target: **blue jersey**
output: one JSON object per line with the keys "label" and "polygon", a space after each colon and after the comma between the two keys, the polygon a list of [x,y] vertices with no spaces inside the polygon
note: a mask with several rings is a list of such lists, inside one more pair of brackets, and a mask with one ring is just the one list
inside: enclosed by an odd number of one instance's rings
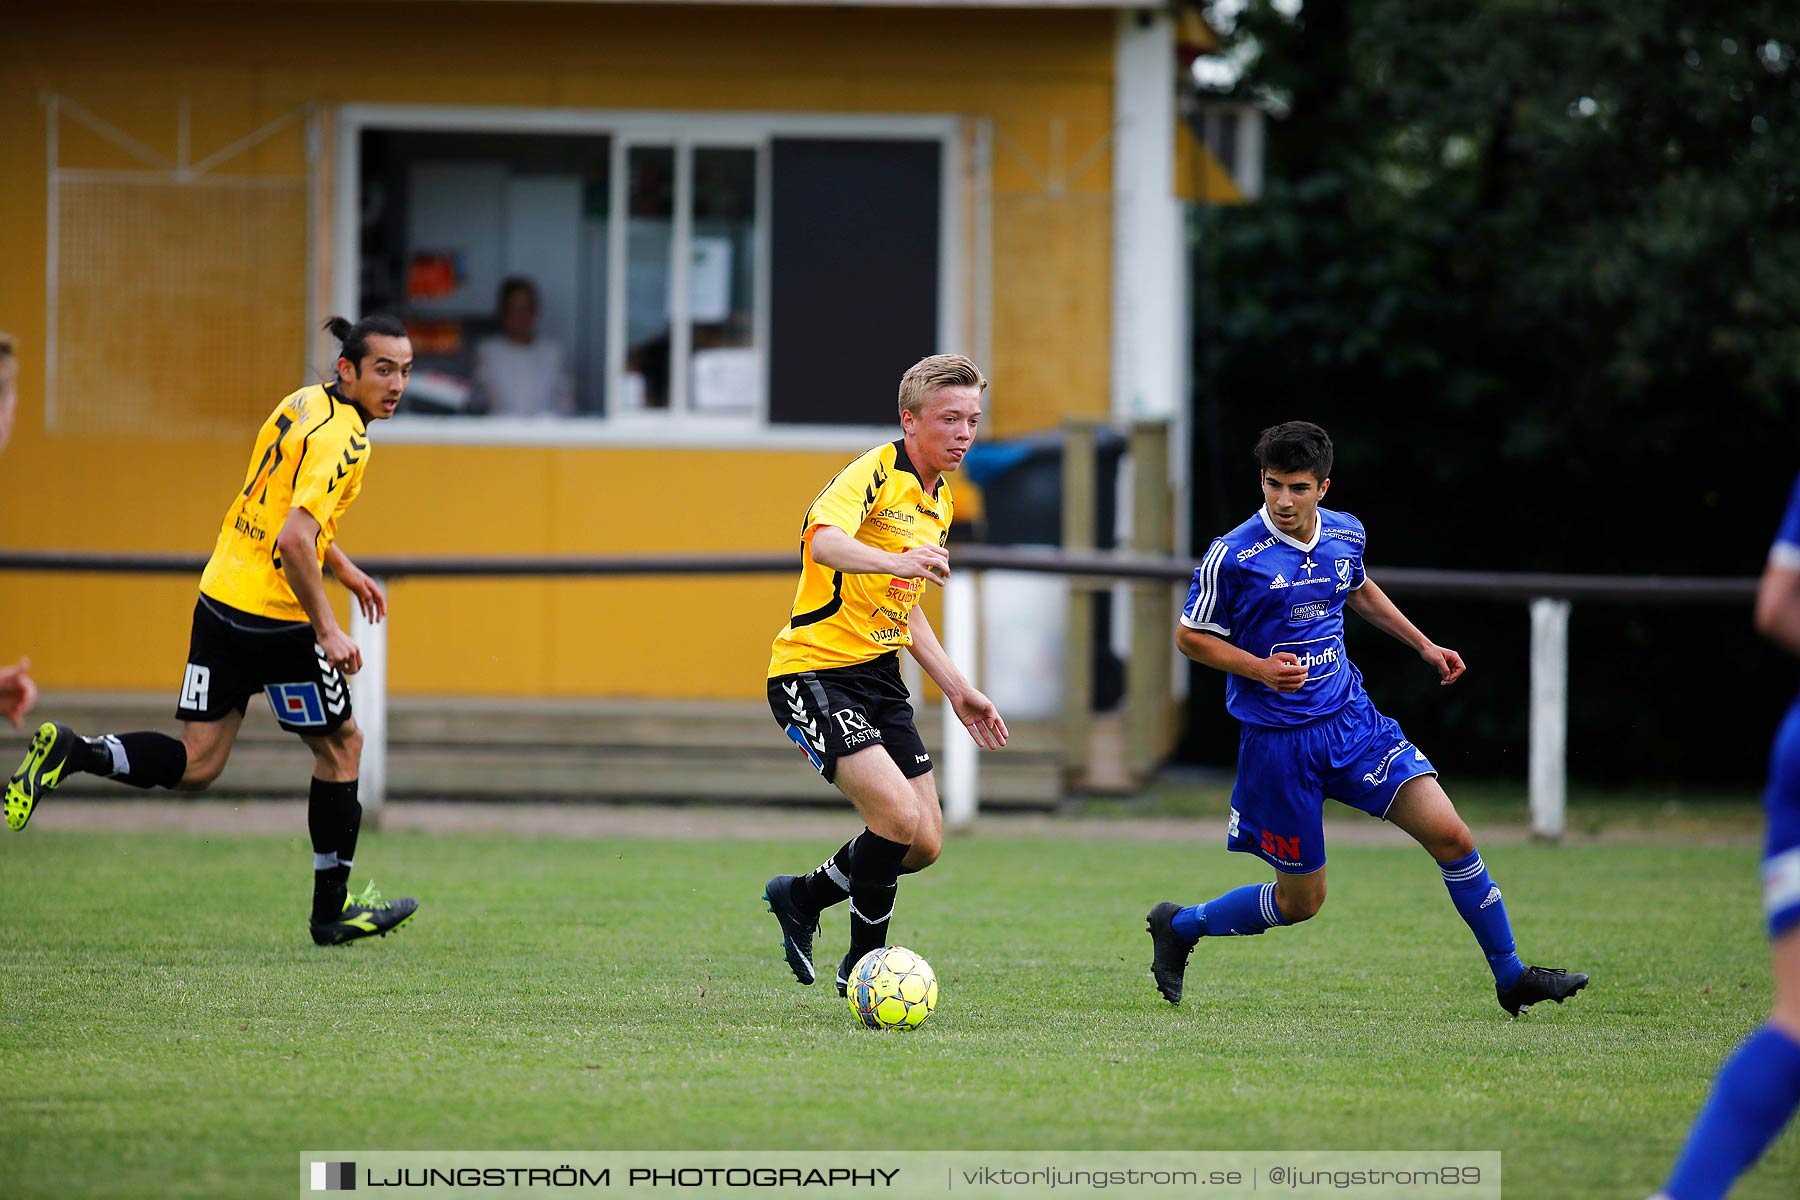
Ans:
{"label": "blue jersey", "polygon": [[1334,714],[1362,693],[1361,674],[1346,656],[1343,609],[1349,594],[1364,583],[1365,528],[1353,515],[1319,508],[1312,541],[1303,543],[1277,530],[1264,509],[1211,545],[1195,571],[1181,620],[1186,627],[1209,632],[1262,659],[1283,651],[1293,653],[1308,669],[1308,680],[1298,692],[1286,695],[1237,674],[1227,674],[1227,711],[1246,725],[1277,728],[1301,726]]}
{"label": "blue jersey", "polygon": [[[1800,924],[1800,699],[1795,700],[1779,728],[1771,756],[1770,773],[1764,801],[1767,823],[1763,876],[1764,903],[1770,938],[1779,938]],[[1796,479],[1785,513],[1768,555],[1769,564],[1784,569],[1800,569],[1800,478]]]}

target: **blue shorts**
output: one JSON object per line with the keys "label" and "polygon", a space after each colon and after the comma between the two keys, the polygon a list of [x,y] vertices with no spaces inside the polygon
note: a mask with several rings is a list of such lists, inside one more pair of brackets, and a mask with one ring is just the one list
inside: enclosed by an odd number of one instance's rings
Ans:
{"label": "blue shorts", "polygon": [[1397,722],[1380,714],[1361,690],[1338,713],[1296,728],[1241,727],[1237,780],[1228,830],[1228,849],[1259,855],[1282,873],[1307,874],[1324,867],[1326,860],[1322,818],[1323,800],[1328,797],[1378,817],[1384,817],[1400,786],[1415,776],[1438,773],[1427,757],[1407,740]]}
{"label": "blue shorts", "polygon": [[1770,938],[1775,939],[1800,926],[1800,701],[1793,703],[1778,729],[1773,745],[1764,803],[1767,822],[1762,878],[1765,914]]}

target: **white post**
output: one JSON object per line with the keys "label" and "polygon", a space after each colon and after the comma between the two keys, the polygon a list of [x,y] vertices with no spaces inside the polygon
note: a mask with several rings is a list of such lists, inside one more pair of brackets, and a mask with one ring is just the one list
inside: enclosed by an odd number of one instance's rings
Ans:
{"label": "white post", "polygon": [[1533,836],[1555,840],[1562,836],[1565,826],[1568,636],[1571,605],[1566,599],[1538,598],[1531,603],[1529,758],[1529,799]]}
{"label": "white post", "polygon": [[[941,800],[947,827],[954,829],[969,827],[978,813],[978,748],[946,698],[942,704],[943,728]],[[979,597],[977,572],[954,573],[944,587],[942,643],[974,687],[979,687],[977,633],[979,622]]]}
{"label": "white post", "polygon": [[1187,336],[1183,323],[1186,258],[1182,210],[1175,193],[1173,157],[1177,128],[1176,50],[1173,13],[1147,5],[1117,15],[1114,54],[1113,201],[1111,323],[1111,413],[1118,419],[1173,418],[1184,410],[1186,393],[1181,368]]}
{"label": "white post", "polygon": [[362,669],[349,679],[353,714],[364,739],[361,757],[359,796],[366,822],[370,828],[377,828],[385,796],[387,742],[387,624],[367,622],[353,597],[351,605],[351,636],[362,655]]}
{"label": "white post", "polygon": [[922,710],[924,703],[924,674],[916,659],[909,653],[899,655],[901,679],[907,690],[909,702],[916,713]]}

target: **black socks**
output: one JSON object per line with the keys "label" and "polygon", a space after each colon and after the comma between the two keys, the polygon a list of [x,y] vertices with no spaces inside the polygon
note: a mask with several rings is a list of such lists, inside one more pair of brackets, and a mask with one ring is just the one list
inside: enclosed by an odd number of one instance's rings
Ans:
{"label": "black socks", "polygon": [[335,919],[342,910],[359,834],[362,809],[357,797],[358,781],[333,782],[312,778],[308,809],[308,825],[314,852],[315,881],[312,918],[317,922]]}
{"label": "black socks", "polygon": [[854,840],[844,844],[833,856],[798,881],[797,888],[801,893],[803,902],[816,914],[848,898],[851,887],[851,864]]}
{"label": "black socks", "polygon": [[347,866],[335,866],[315,871],[311,917],[313,922],[321,924],[335,920],[342,913],[347,895],[348,879],[351,868]]}
{"label": "black socks", "polygon": [[109,777],[138,788],[176,788],[181,781],[187,767],[187,754],[184,742],[157,732],[132,732],[91,738],[77,737],[69,756],[69,770]]}
{"label": "black socks", "polygon": [[901,863],[910,846],[883,838],[866,829],[851,844],[853,870],[850,889],[851,907],[851,956],[858,959],[869,951],[886,945],[888,925],[893,912]]}

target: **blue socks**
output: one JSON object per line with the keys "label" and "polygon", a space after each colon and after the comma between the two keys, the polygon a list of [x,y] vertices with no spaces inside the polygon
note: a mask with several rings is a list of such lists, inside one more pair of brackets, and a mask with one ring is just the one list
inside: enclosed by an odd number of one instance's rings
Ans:
{"label": "blue socks", "polygon": [[1500,890],[1494,883],[1477,850],[1454,862],[1440,864],[1441,873],[1454,905],[1475,936],[1488,961],[1498,988],[1503,990],[1512,986],[1523,972],[1523,965],[1516,953],[1514,940]]}
{"label": "blue socks", "polygon": [[1275,883],[1242,886],[1204,904],[1184,907],[1172,919],[1172,928],[1178,937],[1190,942],[1196,941],[1202,936],[1247,936],[1259,934],[1269,927],[1285,925],[1274,899]]}
{"label": "blue socks", "polygon": [[[1473,932],[1488,961],[1498,988],[1510,988],[1523,973],[1500,890],[1493,882],[1478,851],[1455,862],[1439,866],[1454,905]],[[1239,887],[1201,905],[1183,907],[1172,919],[1172,929],[1178,937],[1193,943],[1203,936],[1251,936],[1287,923],[1280,914],[1274,897],[1275,883]]]}
{"label": "blue socks", "polygon": [[1673,1200],[1720,1200],[1740,1175],[1753,1164],[1800,1106],[1800,1045],[1782,1031],[1766,1024],[1748,1037],[1722,1066],[1708,1100],[1697,1117],[1664,1192]]}

